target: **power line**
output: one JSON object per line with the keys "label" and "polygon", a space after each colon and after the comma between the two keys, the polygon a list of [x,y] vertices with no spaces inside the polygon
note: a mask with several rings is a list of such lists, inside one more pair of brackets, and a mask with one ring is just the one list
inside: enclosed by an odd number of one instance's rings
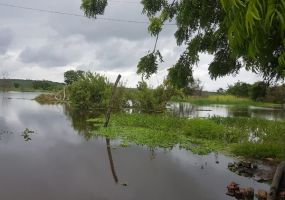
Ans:
{"label": "power line", "polygon": [[115,0],[108,0],[108,2],[120,3],[133,4],[140,4],[140,2],[131,1],[127,1]]}
{"label": "power line", "polygon": [[[15,8],[19,9],[30,10],[45,13],[54,14],[71,16],[76,17],[91,19],[84,15],[73,13],[66,12],[60,11],[50,10],[37,8],[24,6],[17,5],[4,3],[0,3],[0,6],[5,7]],[[96,17],[97,20],[111,21],[114,22],[131,23],[140,24],[149,24],[149,22],[147,21],[129,20],[125,19],[111,18],[100,17]],[[171,26],[175,24],[174,24],[167,23],[163,25]],[[118,2],[120,1],[115,1]]]}

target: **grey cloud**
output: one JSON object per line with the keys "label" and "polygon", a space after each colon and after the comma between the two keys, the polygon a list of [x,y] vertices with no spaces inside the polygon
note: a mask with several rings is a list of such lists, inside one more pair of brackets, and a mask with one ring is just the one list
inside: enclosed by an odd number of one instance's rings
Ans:
{"label": "grey cloud", "polygon": [[3,28],[2,30],[0,27],[0,55],[6,53],[13,39],[13,34],[11,30],[7,28]]}
{"label": "grey cloud", "polygon": [[[0,7],[0,49],[0,64],[11,76],[21,78],[43,78],[48,76],[53,80],[60,80],[65,69],[78,67],[87,70],[98,71],[102,71],[107,74],[116,73],[118,71],[127,73],[131,85],[135,86],[136,82],[140,77],[135,76],[136,66],[140,58],[153,48],[154,40],[149,34],[147,30],[148,24],[119,23],[108,21],[87,19],[87,18],[44,13],[35,11],[4,7]],[[164,62],[159,66],[159,70],[165,70],[176,62],[180,54],[184,51],[183,47],[177,47],[174,36],[176,26],[166,26],[160,36],[158,44],[158,48],[164,56]],[[23,1],[19,0],[5,0],[10,4],[71,13],[84,14],[80,9],[81,0],[27,0]],[[142,8],[139,0],[130,0],[138,2],[129,4],[110,2],[103,18],[110,18],[143,21],[148,21],[147,17],[141,14]],[[222,78],[219,84],[210,80],[207,69],[210,57],[208,56],[201,56],[199,68],[195,68],[195,75],[201,79],[205,84],[206,89],[210,89],[223,86],[234,81],[233,79]],[[240,79],[246,81],[257,79],[248,73],[243,73]],[[162,81],[163,74],[160,71],[154,78],[154,85]],[[5,29],[1,28],[3,26],[7,27]],[[238,80],[238,76],[234,79]]]}
{"label": "grey cloud", "polygon": [[50,39],[50,41],[46,44],[39,47],[27,47],[20,53],[19,57],[22,62],[27,63],[32,63],[37,64],[43,67],[50,67],[65,66],[74,62],[81,58],[83,54],[81,53],[80,44],[85,41],[80,39],[82,38],[78,38],[74,37],[76,38],[69,38],[64,40],[54,39],[55,40]]}
{"label": "grey cloud", "polygon": [[96,54],[96,58],[98,58],[100,67],[101,69],[110,70],[118,68],[121,69],[129,67],[133,67],[135,68],[138,61],[140,57],[144,52],[145,47],[139,42],[132,42],[125,40],[119,40],[115,39],[117,40],[112,40],[104,44],[104,49],[106,50],[98,49],[97,48]]}

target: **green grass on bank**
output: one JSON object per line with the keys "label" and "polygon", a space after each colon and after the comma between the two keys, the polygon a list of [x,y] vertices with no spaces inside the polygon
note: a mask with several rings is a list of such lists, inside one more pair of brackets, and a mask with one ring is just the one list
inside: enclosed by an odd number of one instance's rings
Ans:
{"label": "green grass on bank", "polygon": [[263,102],[257,102],[247,98],[238,97],[230,95],[211,95],[209,96],[192,96],[181,98],[177,97],[173,97],[172,99],[173,101],[188,102],[197,105],[201,105],[218,104],[231,105],[248,106],[252,106],[271,107],[280,107],[280,105],[278,104]]}
{"label": "green grass on bank", "polygon": [[127,145],[131,143],[153,147],[171,148],[177,145],[181,147],[192,151],[195,153],[205,154],[214,151],[221,151],[231,153],[235,155],[251,158],[262,159],[268,157],[279,159],[285,158],[285,121],[270,121],[261,119],[241,118],[223,118],[217,117],[206,119],[199,118],[189,119],[183,119],[164,115],[128,114],[116,114],[112,116],[110,125],[107,129],[100,126],[98,130],[93,131],[93,135],[107,137],[111,139],[122,139],[122,145]]}

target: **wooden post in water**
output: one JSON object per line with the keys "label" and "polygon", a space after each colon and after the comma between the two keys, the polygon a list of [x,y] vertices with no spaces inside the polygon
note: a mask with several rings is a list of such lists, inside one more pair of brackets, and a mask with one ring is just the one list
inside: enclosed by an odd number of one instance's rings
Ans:
{"label": "wooden post in water", "polygon": [[105,115],[105,120],[104,127],[107,128],[109,123],[110,117],[110,115],[112,111],[113,103],[117,87],[118,84],[121,78],[121,75],[119,74],[115,83],[113,87],[112,93],[111,96],[109,103],[109,107],[108,107],[106,112]]}
{"label": "wooden post in water", "polygon": [[268,194],[267,200],[276,200],[277,193],[282,180],[282,176],[284,178],[285,174],[284,176],[285,170],[285,161],[281,163],[277,168],[271,185],[270,190]]}
{"label": "wooden post in water", "polygon": [[[108,107],[106,112],[105,114],[105,118],[104,127],[107,128],[109,123],[110,117],[111,111],[112,113],[113,102],[115,97],[117,86],[121,78],[121,75],[119,74],[113,88],[109,103],[109,107]],[[110,143],[110,139],[106,138],[106,142],[108,155],[109,160],[112,174],[114,179],[115,183],[118,183],[118,177],[116,173],[114,164],[111,150]]]}

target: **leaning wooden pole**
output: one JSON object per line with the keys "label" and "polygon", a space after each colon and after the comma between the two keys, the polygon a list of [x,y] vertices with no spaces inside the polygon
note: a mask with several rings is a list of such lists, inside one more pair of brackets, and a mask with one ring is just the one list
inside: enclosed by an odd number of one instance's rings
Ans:
{"label": "leaning wooden pole", "polygon": [[285,161],[280,164],[279,164],[277,168],[271,185],[270,190],[268,194],[267,200],[276,200],[277,193],[282,180],[282,176],[284,178],[285,174],[284,176],[285,170]]}
{"label": "leaning wooden pole", "polygon": [[109,105],[105,114],[105,121],[104,126],[105,128],[108,127],[109,122],[110,118],[110,113],[111,115],[114,99],[116,93],[117,87],[117,86],[121,78],[121,75],[119,74],[113,87],[112,93],[111,96],[109,103]]}
{"label": "leaning wooden pole", "polygon": [[[109,123],[110,117],[110,113],[111,115],[114,100],[116,92],[117,86],[121,78],[121,75],[118,75],[117,79],[114,85],[111,96],[109,103],[109,105],[105,114],[105,118],[104,127],[107,128]],[[112,174],[114,179],[115,183],[118,183],[118,177],[115,170],[115,166],[113,160],[110,144],[110,140],[107,138],[106,137],[106,141],[108,156],[110,165]]]}

